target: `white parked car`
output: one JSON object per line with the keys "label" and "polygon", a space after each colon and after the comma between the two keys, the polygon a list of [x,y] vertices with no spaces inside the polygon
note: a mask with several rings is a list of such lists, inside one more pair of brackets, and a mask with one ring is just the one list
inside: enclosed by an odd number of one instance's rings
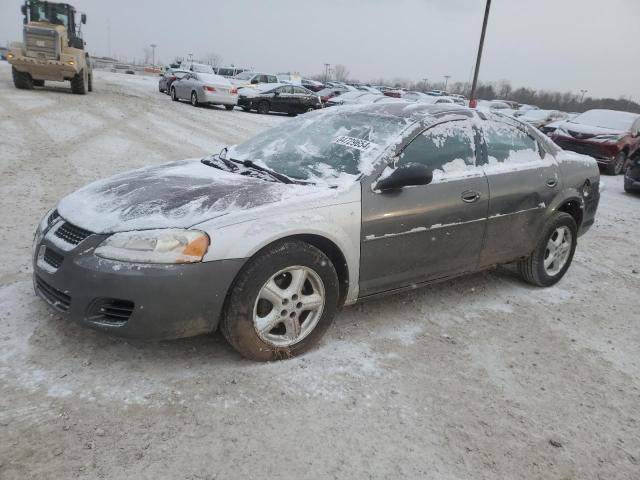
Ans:
{"label": "white parked car", "polygon": [[258,84],[269,83],[280,83],[276,75],[254,72],[249,71],[245,71],[241,73],[230,79],[231,83],[239,88],[243,87],[247,87],[254,86]]}
{"label": "white parked car", "polygon": [[346,105],[360,103],[356,101],[361,97],[368,96],[372,95],[370,93],[358,90],[354,90],[341,94],[340,96],[334,97],[330,99],[326,102],[328,107],[329,106]]}
{"label": "white parked car", "polygon": [[567,119],[568,115],[566,113],[556,110],[550,110],[532,109],[534,110],[529,110],[519,117],[520,121],[525,121],[536,128],[540,128],[552,122]]}
{"label": "white parked car", "polygon": [[184,70],[194,72],[196,73],[215,74],[213,67],[210,65],[193,62],[182,62],[180,65],[180,70]]}
{"label": "white parked car", "polygon": [[170,93],[172,100],[176,101],[181,100],[189,100],[192,105],[196,107],[202,104],[220,105],[224,105],[227,110],[233,110],[238,101],[238,89],[227,79],[216,74],[190,72],[180,79],[172,82]]}

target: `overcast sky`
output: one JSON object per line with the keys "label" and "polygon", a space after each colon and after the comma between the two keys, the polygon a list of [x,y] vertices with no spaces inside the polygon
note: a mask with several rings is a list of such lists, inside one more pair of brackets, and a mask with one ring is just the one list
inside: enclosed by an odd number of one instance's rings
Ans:
{"label": "overcast sky", "polygon": [[[322,72],[324,63],[345,64],[354,78],[364,81],[378,78],[441,81],[444,75],[451,75],[451,81],[468,81],[471,77],[484,9],[485,0],[322,0],[317,2],[294,0],[154,0],[75,0],[74,5],[89,16],[84,30],[90,54],[143,58],[143,48],[150,43],[158,43],[157,54],[165,63],[178,55],[217,53],[225,64],[255,68],[267,72],[298,71],[308,75]],[[482,81],[509,79],[513,85],[576,92],[584,88],[593,96],[626,96],[640,102],[640,55],[637,35],[640,31],[640,0],[493,0],[480,75]],[[0,0],[0,43],[21,39],[20,0]]]}

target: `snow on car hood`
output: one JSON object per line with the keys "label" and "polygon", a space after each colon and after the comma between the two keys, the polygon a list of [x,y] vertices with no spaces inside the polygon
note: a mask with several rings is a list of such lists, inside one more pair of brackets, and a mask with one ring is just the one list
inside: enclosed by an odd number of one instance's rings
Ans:
{"label": "snow on car hood", "polygon": [[62,217],[73,224],[96,233],[110,233],[122,231],[162,228],[186,228],[237,211],[244,211],[292,199],[299,205],[304,196],[313,197],[335,195],[336,191],[323,186],[283,184],[223,171],[201,163],[199,159],[190,159],[132,171],[92,183],[62,199],[57,208]]}
{"label": "snow on car hood", "polygon": [[626,132],[619,130],[602,127],[595,126],[567,121],[565,121],[559,124],[558,128],[564,129],[566,131],[570,131],[584,134],[597,135],[622,135]]}

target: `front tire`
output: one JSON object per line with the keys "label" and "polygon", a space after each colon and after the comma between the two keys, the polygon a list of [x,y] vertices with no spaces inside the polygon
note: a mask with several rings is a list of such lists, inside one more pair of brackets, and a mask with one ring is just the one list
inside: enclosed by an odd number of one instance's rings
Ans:
{"label": "front tire", "polygon": [[86,94],[87,92],[88,76],[83,68],[79,73],[74,76],[71,81],[71,87],[72,93],[77,94]]}
{"label": "front tire", "polygon": [[33,83],[33,85],[37,87],[44,87],[45,83],[45,80],[35,80],[34,78]]}
{"label": "front tire", "polygon": [[542,287],[552,286],[564,276],[572,261],[577,243],[577,226],[573,217],[566,212],[556,212],[546,223],[539,243],[531,254],[518,262],[518,269],[521,276],[528,283]]}
{"label": "front tire", "polygon": [[25,72],[21,72],[12,67],[12,75],[15,87],[19,89],[33,89],[34,84],[32,78],[30,74]]}
{"label": "front tire", "polygon": [[256,255],[243,269],[235,280],[225,306],[221,327],[222,333],[230,344],[241,354],[247,358],[258,361],[272,361],[300,355],[314,346],[324,334],[331,324],[338,308],[339,296],[339,281],[333,264],[323,252],[313,246],[298,240],[276,242]]}
{"label": "front tire", "polygon": [[626,152],[619,152],[615,157],[613,161],[609,164],[604,167],[604,172],[609,175],[618,175],[622,173],[626,164]]}
{"label": "front tire", "polygon": [[93,91],[93,75],[91,72],[88,76],[88,91],[91,92]]}
{"label": "front tire", "polygon": [[170,94],[172,100],[174,101],[178,101],[178,98],[175,89],[175,87],[171,87]]}
{"label": "front tire", "polygon": [[233,111],[235,107],[235,105],[225,105],[225,109],[228,111]]}

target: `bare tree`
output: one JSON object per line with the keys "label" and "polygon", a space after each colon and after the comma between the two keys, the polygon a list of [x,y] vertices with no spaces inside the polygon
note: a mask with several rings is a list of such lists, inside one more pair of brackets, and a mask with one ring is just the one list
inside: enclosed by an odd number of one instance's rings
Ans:
{"label": "bare tree", "polygon": [[221,65],[222,61],[222,57],[218,54],[214,52],[209,52],[205,57],[205,61],[209,64],[215,68]]}
{"label": "bare tree", "polygon": [[350,72],[346,66],[340,64],[336,64],[333,70],[334,70],[334,77],[336,81],[340,82],[344,82],[348,81],[349,76]]}

